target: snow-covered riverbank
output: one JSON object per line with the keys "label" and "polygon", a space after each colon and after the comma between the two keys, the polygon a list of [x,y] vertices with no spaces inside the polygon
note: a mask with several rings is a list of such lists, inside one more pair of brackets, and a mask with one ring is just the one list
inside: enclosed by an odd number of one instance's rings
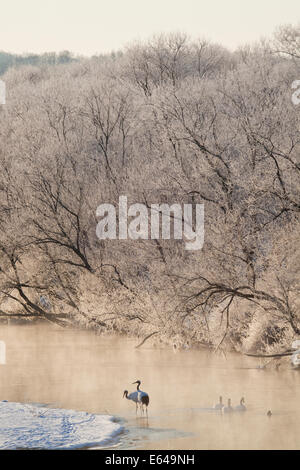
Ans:
{"label": "snow-covered riverbank", "polygon": [[105,446],[111,444],[117,437],[123,429],[119,423],[114,422],[113,417],[108,415],[100,415],[64,409],[54,409],[36,405],[16,403],[2,401],[0,404],[0,449],[72,449],[95,446]]}

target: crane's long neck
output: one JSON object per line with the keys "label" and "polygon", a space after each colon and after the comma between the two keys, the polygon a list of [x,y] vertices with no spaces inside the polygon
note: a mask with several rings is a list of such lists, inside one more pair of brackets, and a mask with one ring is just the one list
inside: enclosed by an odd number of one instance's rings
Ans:
{"label": "crane's long neck", "polygon": [[138,383],[137,386],[137,391],[141,390],[140,389],[139,386],[140,388],[140,383]]}

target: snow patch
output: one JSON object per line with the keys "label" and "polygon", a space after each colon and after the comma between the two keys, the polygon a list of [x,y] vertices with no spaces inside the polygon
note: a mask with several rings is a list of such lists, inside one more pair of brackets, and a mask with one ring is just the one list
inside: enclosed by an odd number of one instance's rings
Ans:
{"label": "snow patch", "polygon": [[1,401],[0,404],[0,449],[72,449],[84,447],[99,446],[109,445],[123,429],[121,425],[115,422],[113,417],[108,415],[100,415],[71,410],[49,408],[41,406]]}

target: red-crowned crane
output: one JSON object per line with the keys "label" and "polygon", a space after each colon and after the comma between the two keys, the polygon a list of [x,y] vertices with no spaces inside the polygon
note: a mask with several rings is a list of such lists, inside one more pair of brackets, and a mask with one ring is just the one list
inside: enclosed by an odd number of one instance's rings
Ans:
{"label": "red-crowned crane", "polygon": [[138,392],[133,392],[128,395],[128,391],[126,389],[123,394],[123,398],[126,397],[126,399],[130,400],[134,402],[135,402],[136,406],[136,413],[137,415],[138,404],[140,404],[139,401]]}
{"label": "red-crowned crane", "polygon": [[141,381],[139,380],[138,380],[132,384],[137,384],[138,402],[140,404],[142,412],[144,413],[144,405],[146,408],[146,414],[148,418],[148,413],[147,408],[149,404],[149,397],[148,393],[145,392],[140,390]]}

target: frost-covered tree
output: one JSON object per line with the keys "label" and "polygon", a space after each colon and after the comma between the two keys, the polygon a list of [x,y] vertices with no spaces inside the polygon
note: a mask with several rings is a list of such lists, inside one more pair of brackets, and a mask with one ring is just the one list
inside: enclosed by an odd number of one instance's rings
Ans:
{"label": "frost-covered tree", "polygon": [[[291,84],[295,77],[295,63],[263,43],[233,53],[203,40],[192,42],[183,33],[155,37],[143,44],[135,44],[116,56],[86,59],[58,66],[30,66],[8,70],[4,77],[8,89],[7,104],[0,109],[0,317],[16,316],[42,318],[62,324],[73,321],[92,327],[165,340],[202,342],[218,347],[222,346],[256,348],[288,340],[299,333],[299,244],[297,240],[299,225],[299,111],[291,100]],[[120,195],[127,195],[129,204],[139,202],[149,207],[153,203],[205,204],[205,241],[202,251],[186,251],[184,240],[99,240],[96,235],[96,209],[100,203],[118,204]],[[41,295],[49,301],[47,310],[40,300]]]}

